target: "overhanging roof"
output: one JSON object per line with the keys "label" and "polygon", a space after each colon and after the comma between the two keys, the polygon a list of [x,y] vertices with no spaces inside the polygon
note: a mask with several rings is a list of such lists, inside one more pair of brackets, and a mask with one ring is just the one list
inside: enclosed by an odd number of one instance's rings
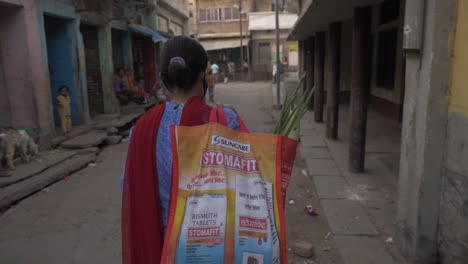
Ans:
{"label": "overhanging roof", "polygon": [[317,31],[326,31],[330,23],[342,21],[350,19],[353,17],[353,12],[355,7],[379,4],[382,0],[313,0],[306,10],[296,22],[290,34],[289,39],[294,40],[302,40],[307,38]]}
{"label": "overhanging roof", "polygon": [[133,32],[141,34],[147,36],[151,37],[154,43],[156,43],[160,41],[165,41],[168,39],[167,38],[163,36],[157,31],[142,25],[136,24],[129,24],[128,27],[129,30]]}
{"label": "overhanging roof", "polygon": [[[249,24],[248,28],[250,31],[263,30],[274,30],[276,25],[275,12],[254,12],[249,14]],[[298,15],[294,13],[280,13],[279,16],[279,29],[292,29],[294,25],[298,18]]]}
{"label": "overhanging roof", "polygon": [[[236,39],[231,39],[211,40],[201,40],[200,42],[205,49],[207,51],[224,49],[233,48],[239,48],[240,46],[240,39],[238,38]],[[249,40],[245,38],[243,40],[243,46],[247,46]]]}
{"label": "overhanging roof", "polygon": [[[222,33],[210,33],[200,34],[198,35],[198,39],[205,39],[222,38],[233,38],[235,37],[240,38],[240,32],[224,32]],[[249,36],[249,32],[243,32],[243,37]]]}

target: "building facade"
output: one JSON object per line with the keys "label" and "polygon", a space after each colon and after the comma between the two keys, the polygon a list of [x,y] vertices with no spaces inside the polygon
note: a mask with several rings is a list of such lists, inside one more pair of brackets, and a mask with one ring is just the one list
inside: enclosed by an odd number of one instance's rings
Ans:
{"label": "building facade", "polygon": [[106,113],[117,113],[119,109],[114,90],[114,72],[116,68],[123,67],[133,73],[134,77],[146,91],[150,91],[156,81],[156,43],[165,39],[156,29],[155,3],[151,1],[114,1],[68,0],[52,1],[40,0],[34,1],[6,0],[0,2],[0,12],[4,14],[0,28],[0,92],[9,95],[0,100],[0,128],[12,127],[25,129],[41,139],[41,143],[45,148],[50,138],[54,136],[60,121],[55,105],[55,100],[60,86],[65,85],[69,87],[70,91],[73,125],[85,124],[95,115]]}
{"label": "building facade", "polygon": [[349,172],[365,174],[366,148],[367,111],[377,111],[390,122],[395,121],[401,124],[401,149],[399,153],[398,200],[395,210],[396,241],[409,263],[465,263],[468,258],[468,219],[467,215],[468,152],[465,147],[468,140],[468,96],[464,71],[468,62],[467,52],[463,48],[468,42],[468,4],[464,1],[447,0],[449,1],[360,0],[348,1],[330,0],[325,2],[319,1],[300,1],[300,16],[290,35],[291,39],[299,40],[299,70],[307,74],[306,89],[316,88],[312,104],[316,122],[322,122],[326,112],[327,136],[330,140],[336,139],[338,108],[350,101],[350,120],[349,143]]}
{"label": "building facade", "polygon": [[[275,12],[270,11],[268,12],[251,12],[249,15],[249,29],[251,38],[250,45],[252,53],[251,63],[252,67],[252,75],[254,80],[271,80],[273,65],[276,64],[276,41],[275,18]],[[279,58],[281,62],[287,61],[289,66],[287,70],[290,71],[297,71],[298,65],[298,46],[297,41],[287,41],[288,35],[298,17],[296,13],[285,13],[281,12],[279,15],[280,41],[280,51]]]}
{"label": "building facade", "polygon": [[189,13],[188,4],[187,0],[179,0],[175,1],[165,0],[159,0],[156,7],[157,25],[157,29],[161,32],[166,34],[170,36],[185,35],[189,35]]}
{"label": "building facade", "polygon": [[[233,62],[236,66],[236,72],[241,73],[242,68],[241,65],[248,62],[250,55],[247,47],[249,42],[248,19],[248,14],[251,10],[254,1],[248,0],[241,1],[235,0],[193,0],[190,5],[192,14],[191,21],[191,35],[198,39],[207,51],[211,62],[217,63],[220,66],[222,75],[227,72],[227,64]],[[236,80],[242,78],[242,74],[237,74]]]}
{"label": "building facade", "polygon": [[[191,35],[198,39],[209,53],[210,60],[220,65],[223,70],[228,62],[235,62],[238,79],[271,79],[273,57],[276,57],[274,26],[274,0],[261,0],[257,1],[245,0],[241,1],[237,0],[194,0],[189,3],[191,10]],[[280,1],[281,21],[287,21],[282,25],[281,42],[281,61],[289,56],[289,52],[293,56],[291,69],[295,70],[297,66],[297,42],[290,43],[286,42],[287,33],[297,19],[298,1],[292,0]]]}

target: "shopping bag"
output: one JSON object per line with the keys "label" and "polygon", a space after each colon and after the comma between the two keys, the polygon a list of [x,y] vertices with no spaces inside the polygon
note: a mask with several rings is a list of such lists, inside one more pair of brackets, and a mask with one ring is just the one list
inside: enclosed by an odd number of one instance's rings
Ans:
{"label": "shopping bag", "polygon": [[[172,126],[173,176],[169,217],[161,263],[193,264],[198,263],[239,263],[246,264],[287,263],[286,235],[284,217],[284,195],[294,161],[296,144],[280,135],[270,134],[252,134],[236,131],[225,127],[225,121],[194,127]],[[216,118],[225,120],[224,111],[211,111],[210,120]],[[245,126],[242,121],[241,130],[246,131]],[[287,152],[294,155],[286,157]]]}

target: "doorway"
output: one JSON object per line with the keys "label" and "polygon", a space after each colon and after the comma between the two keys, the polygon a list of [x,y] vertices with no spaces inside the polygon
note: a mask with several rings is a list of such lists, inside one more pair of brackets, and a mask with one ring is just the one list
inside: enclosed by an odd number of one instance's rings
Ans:
{"label": "doorway", "polygon": [[256,68],[256,79],[267,80],[269,80],[271,75],[270,76],[271,70],[271,50],[270,43],[266,42],[264,43],[259,43],[258,48],[258,64]]}
{"label": "doorway", "polygon": [[120,67],[122,67],[126,68],[124,57],[125,57],[124,51],[124,47],[123,45],[125,36],[123,35],[126,34],[122,31],[114,29],[112,29],[112,60],[113,58],[114,69],[116,69]]}
{"label": "doorway", "polygon": [[149,38],[134,34],[132,37],[133,42],[132,44],[133,50],[134,72],[134,77],[139,86],[143,88],[146,92],[150,92],[154,86],[156,82],[155,48],[153,41]]}
{"label": "doorway", "polygon": [[93,117],[99,114],[104,113],[104,104],[100,60],[98,37],[98,31],[96,27],[85,25],[81,25],[80,29],[83,39],[85,50],[86,73],[87,75],[87,85],[89,108],[90,116]]}
{"label": "doorway", "polygon": [[[69,89],[69,93],[71,104],[71,109],[72,125],[79,125],[79,118],[77,110],[77,102],[74,79],[74,67],[72,51],[71,24],[70,20],[55,17],[45,16],[44,20],[48,61],[52,101],[55,105],[56,98],[59,94],[58,89],[65,84]],[[60,117],[56,107],[53,107],[54,117],[56,126],[60,126]]]}

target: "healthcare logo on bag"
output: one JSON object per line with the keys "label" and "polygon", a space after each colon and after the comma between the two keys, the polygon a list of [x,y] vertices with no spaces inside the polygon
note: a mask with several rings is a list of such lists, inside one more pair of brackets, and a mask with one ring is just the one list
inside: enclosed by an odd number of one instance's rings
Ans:
{"label": "healthcare logo on bag", "polygon": [[211,145],[216,146],[220,146],[237,151],[244,153],[250,153],[250,144],[247,144],[236,141],[217,135],[212,135]]}

